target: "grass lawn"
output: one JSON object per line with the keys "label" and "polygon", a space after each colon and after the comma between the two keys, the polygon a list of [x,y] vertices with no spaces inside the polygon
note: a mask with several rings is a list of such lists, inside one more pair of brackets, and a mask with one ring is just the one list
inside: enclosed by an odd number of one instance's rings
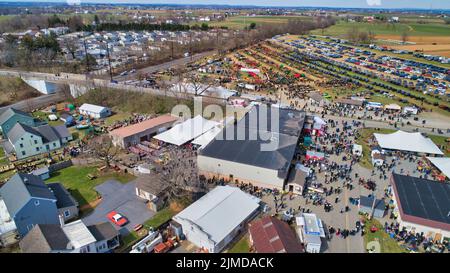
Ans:
{"label": "grass lawn", "polygon": [[160,226],[172,218],[177,212],[172,209],[171,210],[170,206],[159,211],[150,219],[143,224],[144,227],[148,228],[152,227],[154,229],[158,228]]}
{"label": "grass lawn", "polygon": [[[207,22],[208,25],[213,26],[223,26],[234,29],[242,29],[247,26],[248,26],[252,23],[256,23],[256,26],[264,24],[283,24],[287,23],[291,19],[299,19],[310,20],[310,18],[305,16],[234,16],[230,17],[224,21],[214,22]],[[198,24],[199,25],[202,23],[196,22],[192,25]]]}
{"label": "grass lawn", "polygon": [[248,235],[244,235],[241,239],[234,244],[228,251],[227,253],[249,253],[250,248],[249,244],[249,240]]}
{"label": "grass lawn", "polygon": [[131,117],[132,115],[130,113],[122,112],[118,112],[113,115],[105,119],[105,126],[109,126],[116,122],[116,121],[120,121],[125,120]]}
{"label": "grass lawn", "polygon": [[0,146],[0,165],[4,165],[9,164],[9,162],[4,151],[3,147]]}
{"label": "grass lawn", "polygon": [[14,170],[10,170],[12,171],[5,172],[1,174],[0,175],[0,181],[4,181],[10,179],[16,172]]}
{"label": "grass lawn", "polygon": [[[95,201],[98,197],[94,187],[108,180],[113,179],[123,183],[127,183],[135,178],[133,175],[114,172],[106,173],[99,173],[96,166],[89,167],[71,166],[71,167],[55,172],[50,179],[45,182],[60,182],[69,190],[72,195],[79,203],[80,208],[84,206],[88,206],[91,202]],[[91,180],[86,176],[89,174],[93,174],[98,177],[95,179]]]}
{"label": "grass lawn", "polygon": [[[403,32],[407,32],[409,36],[447,36],[450,30],[450,25],[440,24],[407,24],[401,23],[395,24],[385,23],[377,22],[379,23],[357,22],[344,22],[342,21],[326,29],[323,33],[323,35],[345,36],[351,30],[355,27],[362,31],[362,30],[371,31],[375,33],[375,35],[397,35],[400,37]],[[322,35],[322,30],[319,29],[312,31],[313,34]]]}
{"label": "grass lawn", "polygon": [[[409,252],[400,246],[397,241],[389,237],[389,235],[384,231],[384,227],[380,222],[375,219],[367,220],[364,229],[365,229],[365,233],[364,240],[367,247],[367,243],[373,241],[379,241],[381,248],[381,253],[407,253]],[[369,231],[374,224],[378,229],[376,232]]]}
{"label": "grass lawn", "polygon": [[428,135],[428,136],[444,153],[446,157],[450,157],[450,143],[445,141],[448,139],[446,136],[430,135]]}

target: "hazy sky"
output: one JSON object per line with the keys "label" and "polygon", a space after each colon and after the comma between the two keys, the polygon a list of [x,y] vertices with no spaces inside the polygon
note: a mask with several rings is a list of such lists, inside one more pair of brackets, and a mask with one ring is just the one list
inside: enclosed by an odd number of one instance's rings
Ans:
{"label": "hazy sky", "polygon": [[[450,9],[450,0],[244,0],[246,1],[238,0],[81,0],[82,3],[149,3],[158,4],[162,3],[167,4],[218,4],[241,5],[279,6],[303,6],[326,7],[339,7],[350,8],[348,7],[361,8],[375,7],[384,8],[398,8],[445,9]],[[41,1],[37,0],[16,0],[16,2],[67,2],[64,0],[45,0]],[[11,0],[0,0],[1,1],[13,1]],[[71,1],[81,1],[79,0],[68,0]]]}

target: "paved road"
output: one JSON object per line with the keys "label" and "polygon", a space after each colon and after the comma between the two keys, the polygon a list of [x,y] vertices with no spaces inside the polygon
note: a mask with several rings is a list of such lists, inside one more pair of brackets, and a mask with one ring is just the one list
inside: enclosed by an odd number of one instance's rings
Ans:
{"label": "paved road", "polygon": [[138,198],[135,193],[135,182],[130,182],[125,184],[115,181],[107,181],[95,187],[95,188],[102,196],[102,200],[99,205],[93,210],[95,211],[81,220],[87,225],[91,225],[107,221],[106,215],[113,210],[124,215],[130,222],[122,228],[115,226],[115,227],[121,234],[126,235],[130,231],[131,231],[136,224],[141,224],[152,217],[155,213],[149,210],[146,206],[143,200]]}
{"label": "paved road", "polygon": [[211,51],[209,51],[196,54],[190,57],[186,57],[167,62],[152,66],[144,68],[137,70],[137,72],[130,75],[122,76],[118,76],[114,77],[115,80],[120,81],[132,80],[136,79],[138,74],[149,74],[168,69],[175,66],[184,65],[188,64],[188,63],[197,61],[205,57],[216,54],[218,52],[215,50]]}
{"label": "paved road", "polygon": [[24,111],[29,111],[30,109],[34,109],[48,106],[48,105],[62,101],[65,97],[60,93],[54,93],[56,94],[44,95],[26,100],[21,101],[8,106],[0,107],[0,114],[2,113],[9,108],[13,107],[13,108]]}

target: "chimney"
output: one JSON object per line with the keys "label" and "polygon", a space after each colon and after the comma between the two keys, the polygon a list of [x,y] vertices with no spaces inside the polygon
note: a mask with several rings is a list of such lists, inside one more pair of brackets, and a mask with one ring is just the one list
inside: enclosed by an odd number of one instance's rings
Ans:
{"label": "chimney", "polygon": [[65,226],[65,222],[64,217],[61,213],[58,217],[59,217],[60,226],[63,227]]}

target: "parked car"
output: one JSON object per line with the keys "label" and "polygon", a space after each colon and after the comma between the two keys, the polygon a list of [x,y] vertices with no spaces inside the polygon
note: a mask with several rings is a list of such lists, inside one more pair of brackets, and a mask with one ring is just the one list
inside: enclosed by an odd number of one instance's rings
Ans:
{"label": "parked car", "polygon": [[128,219],[122,215],[116,212],[117,211],[113,211],[107,214],[107,218],[113,223],[116,225],[121,227],[127,224],[128,223]]}

